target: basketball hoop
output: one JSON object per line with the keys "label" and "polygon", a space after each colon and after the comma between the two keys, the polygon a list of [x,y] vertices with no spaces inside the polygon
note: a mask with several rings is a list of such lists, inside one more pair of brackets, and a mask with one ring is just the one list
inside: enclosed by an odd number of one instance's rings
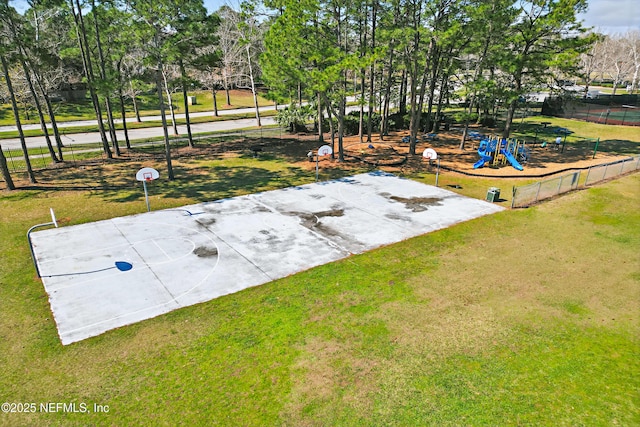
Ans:
{"label": "basketball hoop", "polygon": [[322,145],[322,146],[318,148],[316,158],[316,182],[318,181],[319,175],[319,157],[321,156],[325,157],[331,155],[333,152],[331,146],[327,145]]}
{"label": "basketball hoop", "polygon": [[136,174],[136,180],[143,182],[143,185],[145,194],[145,198],[148,212],[150,211],[150,208],[146,183],[154,180],[159,178],[159,172],[152,168],[146,167],[139,170]]}
{"label": "basketball hoop", "polygon": [[423,158],[427,159],[429,162],[429,168],[432,160],[436,160],[437,158],[437,167],[435,181],[435,186],[438,187],[438,182],[440,166],[440,159],[437,154],[437,153],[434,149],[430,148],[426,148],[423,153]]}
{"label": "basketball hoop", "polygon": [[159,172],[152,168],[147,167],[140,169],[136,174],[136,179],[139,181],[151,181],[159,178]]}

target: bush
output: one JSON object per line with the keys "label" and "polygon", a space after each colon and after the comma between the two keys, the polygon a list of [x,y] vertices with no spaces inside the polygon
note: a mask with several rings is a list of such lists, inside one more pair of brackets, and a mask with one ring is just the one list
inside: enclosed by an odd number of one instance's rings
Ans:
{"label": "bush", "polygon": [[314,117],[314,111],[312,106],[306,105],[301,107],[293,104],[277,112],[275,119],[276,121],[282,128],[288,128],[290,132],[294,133],[302,131],[306,131],[306,123]]}
{"label": "bush", "polygon": [[[360,115],[359,111],[352,111],[345,116],[344,121],[344,131],[346,135],[354,135],[359,133]],[[371,117],[372,123],[372,131],[379,132],[380,129],[381,117],[379,114],[374,112]],[[366,129],[368,117],[368,113],[365,112],[363,120],[364,120],[365,131],[366,133]]]}

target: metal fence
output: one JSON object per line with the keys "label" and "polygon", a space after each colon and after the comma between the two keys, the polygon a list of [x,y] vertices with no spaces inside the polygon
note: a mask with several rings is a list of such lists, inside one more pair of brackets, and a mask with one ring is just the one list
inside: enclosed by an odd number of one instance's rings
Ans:
{"label": "metal fence", "polygon": [[[579,185],[581,173],[579,170],[571,173],[549,179],[525,186],[513,187],[513,195],[511,207],[526,207],[548,198],[577,189]],[[602,165],[593,166],[588,169],[586,178],[583,186],[585,187],[606,180],[620,176],[640,169],[640,155],[639,155],[622,160]]]}
{"label": "metal fence", "polygon": [[555,97],[550,97],[545,100],[542,109],[542,114],[571,119],[576,119],[603,124],[616,125],[640,126],[640,98],[636,95],[610,95],[600,94],[597,99],[579,99]]}
{"label": "metal fence", "polygon": [[580,171],[575,172],[524,186],[517,187],[513,187],[513,194],[511,207],[525,207],[533,204],[539,201],[564,193],[577,189],[580,177]]}
{"label": "metal fence", "polygon": [[593,166],[588,169],[586,180],[584,185],[586,186],[615,177],[640,169],[640,155],[623,160],[602,165]]}

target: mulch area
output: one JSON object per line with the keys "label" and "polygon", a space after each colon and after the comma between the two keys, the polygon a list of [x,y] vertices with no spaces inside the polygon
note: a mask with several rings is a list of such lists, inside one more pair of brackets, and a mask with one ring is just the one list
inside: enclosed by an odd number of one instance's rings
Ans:
{"label": "mulch area", "polygon": [[[454,129],[444,132],[439,132],[435,140],[418,142],[416,146],[416,155],[409,155],[409,144],[401,141],[410,134],[406,131],[393,133],[385,137],[384,141],[380,141],[378,134],[374,134],[370,143],[366,142],[361,143],[358,136],[344,137],[345,163],[340,163],[329,157],[320,157],[322,168],[331,167],[347,168],[351,165],[378,167],[389,172],[419,170],[423,170],[428,161],[421,156],[426,147],[436,151],[440,160],[440,167],[451,172],[472,176],[522,178],[543,177],[571,170],[585,169],[592,166],[611,162],[629,157],[624,155],[617,155],[601,152],[593,159],[593,143],[575,144],[567,144],[563,151],[557,150],[553,142],[544,148],[539,140],[537,144],[527,143],[526,147],[530,154],[523,171],[518,171],[509,164],[498,166],[487,166],[473,170],[473,164],[480,159],[477,150],[478,141],[467,140],[463,151],[459,147],[462,134],[461,129]],[[310,169],[315,167],[315,163],[308,162],[307,153],[318,148],[317,135],[298,135],[295,141],[274,146],[265,145],[264,151],[277,153],[286,157],[297,166]],[[491,132],[476,127],[475,131],[490,135]],[[330,146],[330,140],[327,136],[324,143]]]}
{"label": "mulch area", "polygon": [[[425,171],[429,165],[422,155],[425,148],[432,148],[437,152],[441,168],[449,173],[480,177],[527,178],[540,178],[568,171],[577,170],[628,158],[628,155],[615,155],[600,151],[593,160],[593,143],[567,144],[563,152],[556,150],[553,143],[543,148],[540,143],[525,145],[530,152],[529,161],[523,164],[525,170],[519,171],[508,164],[502,166],[473,169],[473,165],[479,158],[476,141],[467,140],[464,151],[459,149],[462,130],[453,128],[449,131],[439,132],[435,140],[421,141],[416,145],[416,155],[409,155],[409,143],[403,142],[403,138],[408,137],[408,131],[391,133],[381,141],[378,134],[374,134],[371,142],[361,142],[358,136],[344,137],[345,163],[329,156],[321,157],[319,161],[323,169],[333,168],[345,170],[380,169],[391,173],[406,174]],[[264,157],[269,156],[283,158],[294,166],[309,170],[315,170],[315,161],[309,162],[308,151],[315,151],[321,145],[315,133],[284,135],[277,138],[264,138],[260,140],[240,138],[231,138],[212,144],[197,143],[195,148],[172,148],[172,156],[175,160],[193,158],[206,158],[242,155]],[[77,168],[111,168],[132,162],[141,163],[151,161],[164,162],[164,149],[160,147],[152,153],[144,150],[123,150],[122,156],[107,161],[101,158],[52,164],[37,173],[43,178],[40,182],[41,186],[59,180]],[[32,187],[20,173],[13,177],[19,187]],[[491,131],[475,127],[474,131],[490,135]],[[330,145],[330,135],[325,135],[325,144]],[[432,162],[430,170],[436,165]],[[337,149],[337,137],[335,143]]]}

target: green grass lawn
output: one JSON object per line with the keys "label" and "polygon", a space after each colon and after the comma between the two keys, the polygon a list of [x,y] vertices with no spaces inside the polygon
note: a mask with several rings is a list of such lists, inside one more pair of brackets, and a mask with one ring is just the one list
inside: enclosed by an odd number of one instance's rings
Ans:
{"label": "green grass lawn", "polygon": [[[83,120],[95,120],[96,115],[89,98],[81,101],[69,102],[59,102],[54,104],[56,119],[60,122]],[[224,91],[218,91],[216,95],[217,104],[219,110],[253,107],[254,103],[251,91],[245,91],[233,90],[231,96],[231,105],[226,105],[226,95]],[[213,94],[209,91],[196,91],[188,94],[190,96],[195,96],[197,103],[188,107],[190,112],[213,111]],[[138,103],[141,116],[152,116],[160,114],[157,97],[153,94],[139,96]],[[10,104],[0,104],[0,126],[9,126],[16,124]],[[184,113],[184,107],[182,99],[182,93],[175,93],[171,95],[176,114]],[[36,112],[31,110],[28,116],[25,110],[21,109],[21,120],[22,124],[33,123],[38,123],[38,118]],[[125,107],[127,117],[135,117],[132,103],[130,101]],[[259,96],[258,101],[259,106],[274,105],[271,101]],[[114,104],[114,118],[121,119],[119,102]],[[167,106],[167,116],[169,111]]]}
{"label": "green grass lawn", "polygon": [[[328,425],[494,425],[603,426],[640,424],[640,341],[638,317],[640,310],[640,173],[558,198],[529,209],[505,211],[319,267],[277,281],[119,329],[64,347],[60,344],[44,288],[35,275],[25,235],[31,225],[48,221],[48,208],[52,206],[68,225],[144,212],[142,189],[123,172],[142,164],[115,164],[39,172],[41,181],[60,182],[58,190],[24,190],[0,193],[0,391],[1,402],[36,403],[36,414],[0,413],[0,425],[199,425],[203,426]],[[234,155],[224,159],[176,159],[176,181],[156,181],[150,192],[154,210],[309,182],[314,176],[279,159]],[[444,175],[442,185],[461,185],[456,191],[482,197],[488,183]],[[42,413],[40,403],[74,403],[86,413]],[[414,175],[415,179],[432,183],[433,175]]]}

